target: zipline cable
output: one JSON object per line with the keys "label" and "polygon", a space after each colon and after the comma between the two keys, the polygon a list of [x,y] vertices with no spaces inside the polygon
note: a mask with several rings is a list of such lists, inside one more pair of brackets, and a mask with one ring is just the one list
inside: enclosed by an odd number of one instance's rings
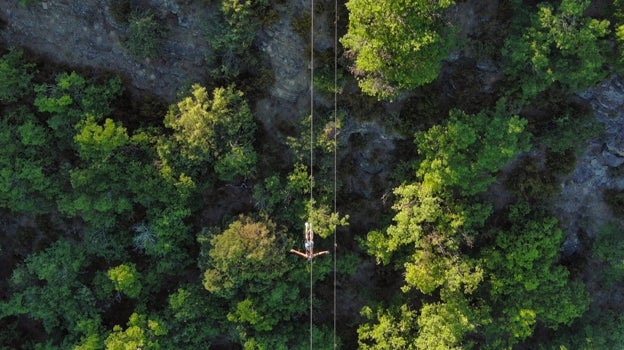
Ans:
{"label": "zipline cable", "polygon": [[[314,0],[311,0],[310,17],[311,15],[310,28],[310,211],[314,203],[313,189],[314,183],[313,173],[314,157],[313,153],[314,149],[314,74]],[[310,324],[310,338],[309,340],[310,350],[313,350],[313,257],[310,257],[310,298],[309,302]],[[310,226],[311,232],[313,232],[314,228]],[[312,221],[309,225],[313,225]]]}
{"label": "zipline cable", "polygon": [[[334,164],[333,205],[333,211],[335,215],[337,212],[337,150],[338,146],[337,139],[337,61],[338,39],[337,41],[338,3],[336,0],[334,2],[334,128],[333,132],[334,140]],[[336,236],[337,232],[337,225],[334,225],[334,230],[333,235],[334,239],[333,270],[333,339],[334,349],[337,349],[336,334],[337,330],[336,323],[336,316],[337,296],[336,292],[337,288],[337,240]]]}

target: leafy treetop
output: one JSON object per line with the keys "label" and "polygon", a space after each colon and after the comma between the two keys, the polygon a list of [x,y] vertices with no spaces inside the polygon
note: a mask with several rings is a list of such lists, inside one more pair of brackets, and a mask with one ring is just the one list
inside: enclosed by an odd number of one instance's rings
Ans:
{"label": "leafy treetop", "polygon": [[23,52],[19,50],[12,50],[0,58],[0,103],[9,103],[14,102],[21,97],[30,92],[32,83],[34,64],[25,63],[23,59]]}
{"label": "leafy treetop", "polygon": [[347,33],[342,37],[341,42],[355,60],[353,70],[364,93],[383,99],[390,99],[396,96],[401,89],[411,89],[429,83],[437,77],[442,61],[447,57],[453,42],[452,31],[445,27],[442,20],[442,11],[454,3],[450,0],[437,1],[367,0],[349,0],[346,5],[349,10],[349,25]]}
{"label": "leafy treetop", "polygon": [[[229,181],[238,176],[251,176],[254,172],[256,154],[252,145],[256,128],[253,116],[247,103],[244,99],[243,94],[232,86],[214,89],[212,100],[205,87],[198,85],[193,85],[190,96],[186,97],[171,108],[164,121],[165,125],[174,130],[173,137],[175,144],[165,142],[160,148],[161,157],[178,164],[182,171],[188,174],[197,172],[207,164],[213,164],[220,180]],[[181,151],[182,159],[176,156],[177,150]]]}
{"label": "leafy treetop", "polygon": [[566,91],[575,92],[588,87],[606,76],[605,57],[598,39],[605,37],[609,30],[609,21],[585,17],[583,13],[590,4],[590,0],[562,0],[557,8],[546,2],[538,4],[538,13],[521,16],[521,20],[528,19],[528,23],[517,30],[518,34],[511,36],[506,43],[502,53],[507,61],[506,72],[514,81],[519,82],[520,96],[524,99],[529,99],[549,88],[555,82],[559,82]]}

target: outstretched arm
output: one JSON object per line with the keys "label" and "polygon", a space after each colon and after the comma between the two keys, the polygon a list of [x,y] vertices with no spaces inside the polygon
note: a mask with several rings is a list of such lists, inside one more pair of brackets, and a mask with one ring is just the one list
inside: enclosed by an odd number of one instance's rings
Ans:
{"label": "outstretched arm", "polygon": [[329,251],[320,251],[322,252],[318,252],[314,254],[313,253],[313,257],[316,257],[322,255],[329,254]]}
{"label": "outstretched arm", "polygon": [[295,250],[296,249],[291,249],[290,252],[291,253],[295,254],[307,259],[308,257],[308,255],[299,251]]}

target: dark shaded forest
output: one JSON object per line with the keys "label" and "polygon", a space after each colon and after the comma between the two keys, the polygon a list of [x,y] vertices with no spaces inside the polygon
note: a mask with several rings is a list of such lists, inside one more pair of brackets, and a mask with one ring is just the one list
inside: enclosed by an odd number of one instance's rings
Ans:
{"label": "dark shaded forest", "polygon": [[[83,6],[102,6],[105,26],[119,47],[118,62],[73,65],[71,53],[50,54],[5,38],[0,49],[0,349],[309,349],[485,349],[616,349],[624,344],[624,133],[624,83],[624,1],[563,0],[559,1],[437,1],[359,0],[292,3],[282,0],[209,0],[155,1],[108,0]],[[24,0],[1,3],[0,33],[14,30],[18,16],[44,16],[53,2]],[[590,212],[566,202],[584,164],[602,172],[583,177],[597,183]],[[313,223],[316,250],[330,253],[308,261],[288,252],[304,249],[304,223]],[[192,53],[174,51],[187,31]],[[198,54],[200,62],[188,67],[173,63]],[[595,143],[600,157],[587,156]],[[193,80],[177,74],[192,69]],[[135,75],[133,66],[148,72]]]}

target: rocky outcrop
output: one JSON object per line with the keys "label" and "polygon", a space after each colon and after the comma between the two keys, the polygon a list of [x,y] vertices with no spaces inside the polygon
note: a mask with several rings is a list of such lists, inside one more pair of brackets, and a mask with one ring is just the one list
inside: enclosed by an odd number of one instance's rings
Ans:
{"label": "rocky outcrop", "polygon": [[309,91],[309,65],[305,55],[306,45],[304,41],[292,28],[290,19],[282,18],[280,22],[266,29],[262,36],[260,46],[261,50],[269,56],[275,77],[275,83],[271,90],[272,97],[283,99],[291,103],[296,104],[300,98],[307,97],[306,92]]}
{"label": "rocky outcrop", "polygon": [[555,213],[559,218],[567,234],[567,238],[564,244],[564,253],[569,255],[577,251],[580,246],[580,232],[591,238],[596,235],[601,226],[614,219],[609,206],[604,202],[603,194],[606,189],[624,189],[624,179],[615,175],[616,172],[609,170],[624,165],[624,85],[620,77],[615,76],[579,95],[590,104],[598,121],[604,125],[604,130],[599,136],[591,140],[584,154],[578,159],[576,167],[569,177],[561,184],[562,190],[553,205]]}
{"label": "rocky outcrop", "polygon": [[45,1],[25,7],[18,6],[17,1],[7,0],[0,0],[0,19],[5,23],[4,29],[0,31],[0,42],[6,46],[20,46],[58,63],[70,66],[112,70],[126,77],[130,85],[140,91],[148,91],[170,102],[174,100],[181,88],[192,82],[202,82],[207,78],[204,59],[209,50],[205,35],[206,22],[209,18],[209,9],[205,6],[191,5],[179,6],[176,1],[168,0],[143,1],[156,12],[167,32],[167,37],[158,59],[152,60],[132,57],[122,45],[127,28],[116,23],[109,13],[109,0],[87,0],[77,1],[65,0]]}
{"label": "rocky outcrop", "polygon": [[340,131],[341,144],[348,145],[348,149],[341,157],[341,167],[345,192],[355,195],[366,200],[380,200],[374,195],[380,195],[380,181],[382,184],[390,174],[394,159],[390,156],[395,149],[397,140],[400,136],[375,122],[359,122],[348,119]]}

